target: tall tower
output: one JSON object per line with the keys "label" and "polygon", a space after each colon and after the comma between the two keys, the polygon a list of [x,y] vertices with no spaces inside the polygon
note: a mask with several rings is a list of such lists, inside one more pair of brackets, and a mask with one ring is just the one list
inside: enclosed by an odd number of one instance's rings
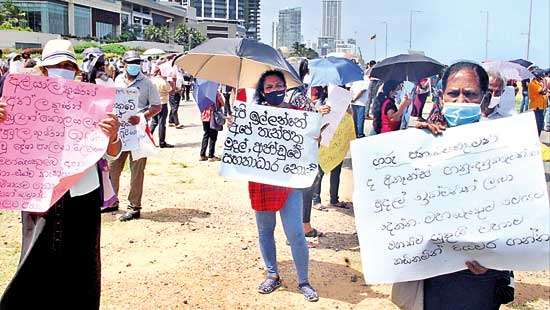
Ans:
{"label": "tall tower", "polygon": [[342,0],[322,0],[322,12],[323,16],[322,23],[322,37],[331,37],[337,40],[341,40],[341,18],[342,4]]}
{"label": "tall tower", "polygon": [[291,48],[296,42],[301,43],[301,8],[296,8],[284,9],[279,11],[279,18],[277,34],[277,47],[284,47]]}

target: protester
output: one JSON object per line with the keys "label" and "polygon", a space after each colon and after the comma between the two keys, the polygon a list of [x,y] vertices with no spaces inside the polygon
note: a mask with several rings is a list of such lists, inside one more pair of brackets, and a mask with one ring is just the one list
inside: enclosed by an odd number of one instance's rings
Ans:
{"label": "protester", "polygon": [[93,83],[99,85],[105,86],[114,87],[114,82],[112,78],[106,73],[106,67],[104,54],[101,54],[94,58],[91,62],[89,66],[89,71],[87,74],[86,80],[90,83]]}
{"label": "protester", "polygon": [[403,102],[402,101],[398,108],[395,103],[395,99],[398,92],[402,86],[401,82],[392,80],[384,82],[382,89],[382,92],[377,95],[374,104],[374,113],[373,128],[376,134],[384,133],[399,130],[400,128],[402,116],[407,107],[412,103],[406,94],[404,97]]}
{"label": "protester", "polygon": [[[203,128],[204,132],[202,142],[201,144],[200,157],[199,161],[218,161],[221,159],[215,155],[215,146],[217,139],[218,131],[222,131],[223,125],[216,123],[214,117],[213,113],[218,113],[222,108],[224,104],[223,98],[219,91],[216,91],[216,97],[215,102],[204,110],[201,114],[201,120],[203,124]],[[209,152],[207,157],[206,155],[207,147]],[[203,100],[207,100],[204,97]]]}
{"label": "protester", "polygon": [[[115,80],[115,86],[126,88],[134,87],[139,89],[139,94],[137,106],[140,116],[133,116],[129,118],[129,124],[136,125],[141,121],[147,121],[160,112],[161,109],[159,93],[153,84],[141,71],[141,60],[138,52],[131,50],[124,53],[123,58],[125,72],[121,73]],[[140,216],[142,193],[143,193],[144,171],[146,166],[147,158],[142,158],[134,161],[130,151],[121,152],[119,159],[109,161],[111,177],[116,194],[118,195],[120,176],[125,164],[127,158],[130,157],[131,185],[128,197],[129,204],[126,212],[120,218],[121,222],[139,218]]]}
{"label": "protester", "polygon": [[530,79],[525,79],[521,81],[522,97],[521,105],[520,108],[520,112],[522,113],[529,110],[529,101],[528,88],[530,81]]}
{"label": "protester", "polygon": [[[257,183],[249,182],[249,191],[252,207],[256,212],[256,221],[258,228],[260,248],[267,270],[267,278],[260,284],[258,291],[262,294],[269,294],[281,286],[281,282],[277,265],[274,231],[276,223],[276,212],[279,211],[286,236],[289,242],[298,277],[298,287],[308,301],[315,301],[319,299],[317,292],[309,283],[308,269],[309,265],[309,252],[304,235],[302,223],[302,209],[303,197],[300,190]],[[259,79],[256,91],[256,104],[272,106],[272,107],[297,109],[284,101],[287,86],[284,75],[279,71],[267,71]]]}
{"label": "protester", "polygon": [[3,58],[3,52],[0,48],[0,76],[4,75],[7,71],[7,67],[8,67],[7,63]]}
{"label": "protester", "polygon": [[[288,91],[285,99],[293,108],[306,111],[316,111],[322,114],[326,114],[330,112],[330,106],[320,105],[317,109],[311,99],[307,97],[308,89],[305,83],[300,86]],[[307,188],[302,191],[303,195],[303,227],[306,237],[311,238],[321,237],[324,234],[311,226],[311,215],[314,191],[316,187],[314,187],[315,183],[309,188]],[[303,59],[300,63],[299,68],[299,75],[303,83],[304,80],[309,73],[309,68],[307,59]],[[323,102],[326,98],[327,94],[325,93],[322,97]],[[322,88],[321,89],[326,90],[326,88]]]}
{"label": "protester", "polygon": [[497,119],[514,115],[515,113],[515,90],[513,86],[507,86],[506,81],[498,71],[488,71],[489,79],[489,95],[491,96],[487,108],[482,108],[482,115],[490,119]]}
{"label": "protester", "polygon": [[183,100],[188,101],[190,101],[190,94],[192,86],[193,77],[189,74],[184,72],[183,81]]}
{"label": "protester", "polygon": [[430,80],[429,78],[425,78],[421,80],[416,84],[415,94],[411,114],[412,117],[418,117],[418,120],[422,121],[424,120],[423,116],[423,112],[426,101],[429,95],[431,90]]}
{"label": "protester", "polygon": [[231,102],[231,96],[233,89],[234,88],[228,85],[223,85],[222,88],[223,95],[224,99],[224,115],[227,116],[229,115],[230,116],[232,115]]}
{"label": "protester", "polygon": [[528,91],[530,103],[529,108],[534,111],[537,127],[538,134],[540,137],[544,124],[544,116],[545,110],[548,106],[548,89],[544,89],[544,79],[543,74],[540,70],[536,70],[532,73],[536,76],[530,83],[528,87]]}
{"label": "protester", "polygon": [[[513,273],[509,271],[501,271],[484,268],[476,261],[467,261],[465,264],[468,269],[423,280],[423,310],[446,309],[450,310],[467,309],[492,310],[498,309],[501,304],[512,302],[514,293],[513,282]],[[473,123],[479,121],[481,117],[481,106],[487,103],[489,97],[489,78],[486,72],[480,65],[469,62],[459,62],[450,66],[442,76],[442,91],[443,111],[434,113],[442,113],[445,123],[418,122],[416,127],[429,129],[434,135],[442,134],[446,127],[453,127]]]}
{"label": "protester", "polygon": [[[368,99],[366,104],[365,113],[367,119],[372,120],[373,118],[371,115],[370,111],[374,104],[374,101],[378,93],[378,91],[383,82],[383,81],[373,77],[368,78],[370,81],[368,91]],[[368,69],[369,73],[376,64],[376,61],[372,60],[369,63],[369,67]]]}
{"label": "protester", "polygon": [[178,113],[181,100],[181,96],[183,89],[184,76],[182,70],[176,66],[172,66],[172,71],[169,77],[168,76],[168,81],[172,89],[169,95],[170,111],[168,121],[170,127],[174,127],[177,129],[182,129],[185,127],[180,122]]}
{"label": "protester", "polygon": [[[21,258],[17,271],[0,300],[0,309],[99,309],[101,285],[100,235],[101,218],[100,213],[102,190],[101,179],[95,164],[45,213],[22,212],[22,241]],[[45,44],[42,54],[40,68],[43,75],[69,80],[73,80],[79,70],[72,44],[67,40],[51,40]],[[114,159],[120,154],[121,143],[118,137],[118,122],[115,116],[109,113],[98,125],[109,138],[107,150],[105,158]],[[0,122],[4,122],[7,116],[4,103],[0,101]],[[0,84],[0,97],[2,87]]]}
{"label": "protester", "polygon": [[359,138],[365,137],[364,131],[365,111],[367,103],[369,98],[369,94],[368,90],[369,88],[370,80],[365,79],[358,81],[352,83],[351,88],[353,99],[352,97],[351,105],[353,113],[354,126],[355,130],[356,137]]}
{"label": "protester", "polygon": [[159,126],[159,148],[172,148],[175,146],[166,142],[166,123],[168,115],[168,109],[169,93],[172,92],[172,87],[160,73],[160,68],[157,67],[153,73],[152,71],[152,76],[150,79],[153,84],[156,88],[158,92],[160,97],[161,107],[161,111],[153,117],[151,124],[151,132],[154,133],[155,129]]}

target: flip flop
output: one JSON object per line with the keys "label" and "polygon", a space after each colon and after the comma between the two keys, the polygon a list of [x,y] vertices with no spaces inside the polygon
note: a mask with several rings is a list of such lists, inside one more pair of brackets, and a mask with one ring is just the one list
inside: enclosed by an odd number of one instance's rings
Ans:
{"label": "flip flop", "polygon": [[305,237],[311,238],[322,237],[324,235],[323,233],[319,231],[314,228],[313,229],[306,233],[305,232]]}

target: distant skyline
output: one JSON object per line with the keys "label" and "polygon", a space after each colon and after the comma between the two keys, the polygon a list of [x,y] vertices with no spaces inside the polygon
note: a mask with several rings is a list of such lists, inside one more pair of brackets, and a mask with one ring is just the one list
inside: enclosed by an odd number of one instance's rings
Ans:
{"label": "distant skyline", "polygon": [[[385,26],[383,22],[388,22],[388,56],[406,53],[409,48],[409,32],[410,10],[422,11],[413,15],[412,49],[423,51],[429,56],[447,64],[457,60],[466,59],[481,62],[485,57],[485,44],[486,14],[481,11],[489,11],[489,35],[488,56],[489,60],[507,60],[526,57],[529,10],[529,0],[469,0],[455,1],[427,0],[415,3],[404,0],[385,1],[355,0],[342,0],[342,39],[356,38],[365,60],[374,58],[374,41],[368,39],[375,33],[378,60],[384,59],[385,49]],[[263,0],[261,4],[261,37],[265,43],[270,44],[272,22],[276,19],[279,10],[289,7],[302,7],[302,33],[305,41],[316,42],[322,31],[322,0]],[[533,0],[533,8],[531,32],[530,60],[542,67],[546,68],[550,66],[550,0]]]}

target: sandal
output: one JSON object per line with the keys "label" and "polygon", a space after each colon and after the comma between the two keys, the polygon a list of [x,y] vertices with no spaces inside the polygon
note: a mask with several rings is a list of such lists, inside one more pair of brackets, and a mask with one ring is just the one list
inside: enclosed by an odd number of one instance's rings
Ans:
{"label": "sandal", "polygon": [[261,294],[269,294],[271,293],[281,286],[281,282],[279,278],[276,279],[268,277],[262,282],[258,288],[258,292]]}
{"label": "sandal", "polygon": [[312,205],[312,208],[320,211],[328,211],[325,206],[324,206],[320,203],[316,203]]}
{"label": "sandal", "polygon": [[302,293],[307,301],[311,302],[315,302],[319,300],[319,297],[317,293],[313,287],[308,283],[304,283],[299,285],[298,288]]}
{"label": "sandal", "polygon": [[344,202],[338,202],[334,204],[329,204],[329,208],[330,207],[345,209],[349,209],[351,208],[348,203]]}
{"label": "sandal", "polygon": [[323,233],[319,231],[314,228],[311,228],[313,229],[306,233],[305,232],[305,237],[311,238],[322,237],[324,235]]}

